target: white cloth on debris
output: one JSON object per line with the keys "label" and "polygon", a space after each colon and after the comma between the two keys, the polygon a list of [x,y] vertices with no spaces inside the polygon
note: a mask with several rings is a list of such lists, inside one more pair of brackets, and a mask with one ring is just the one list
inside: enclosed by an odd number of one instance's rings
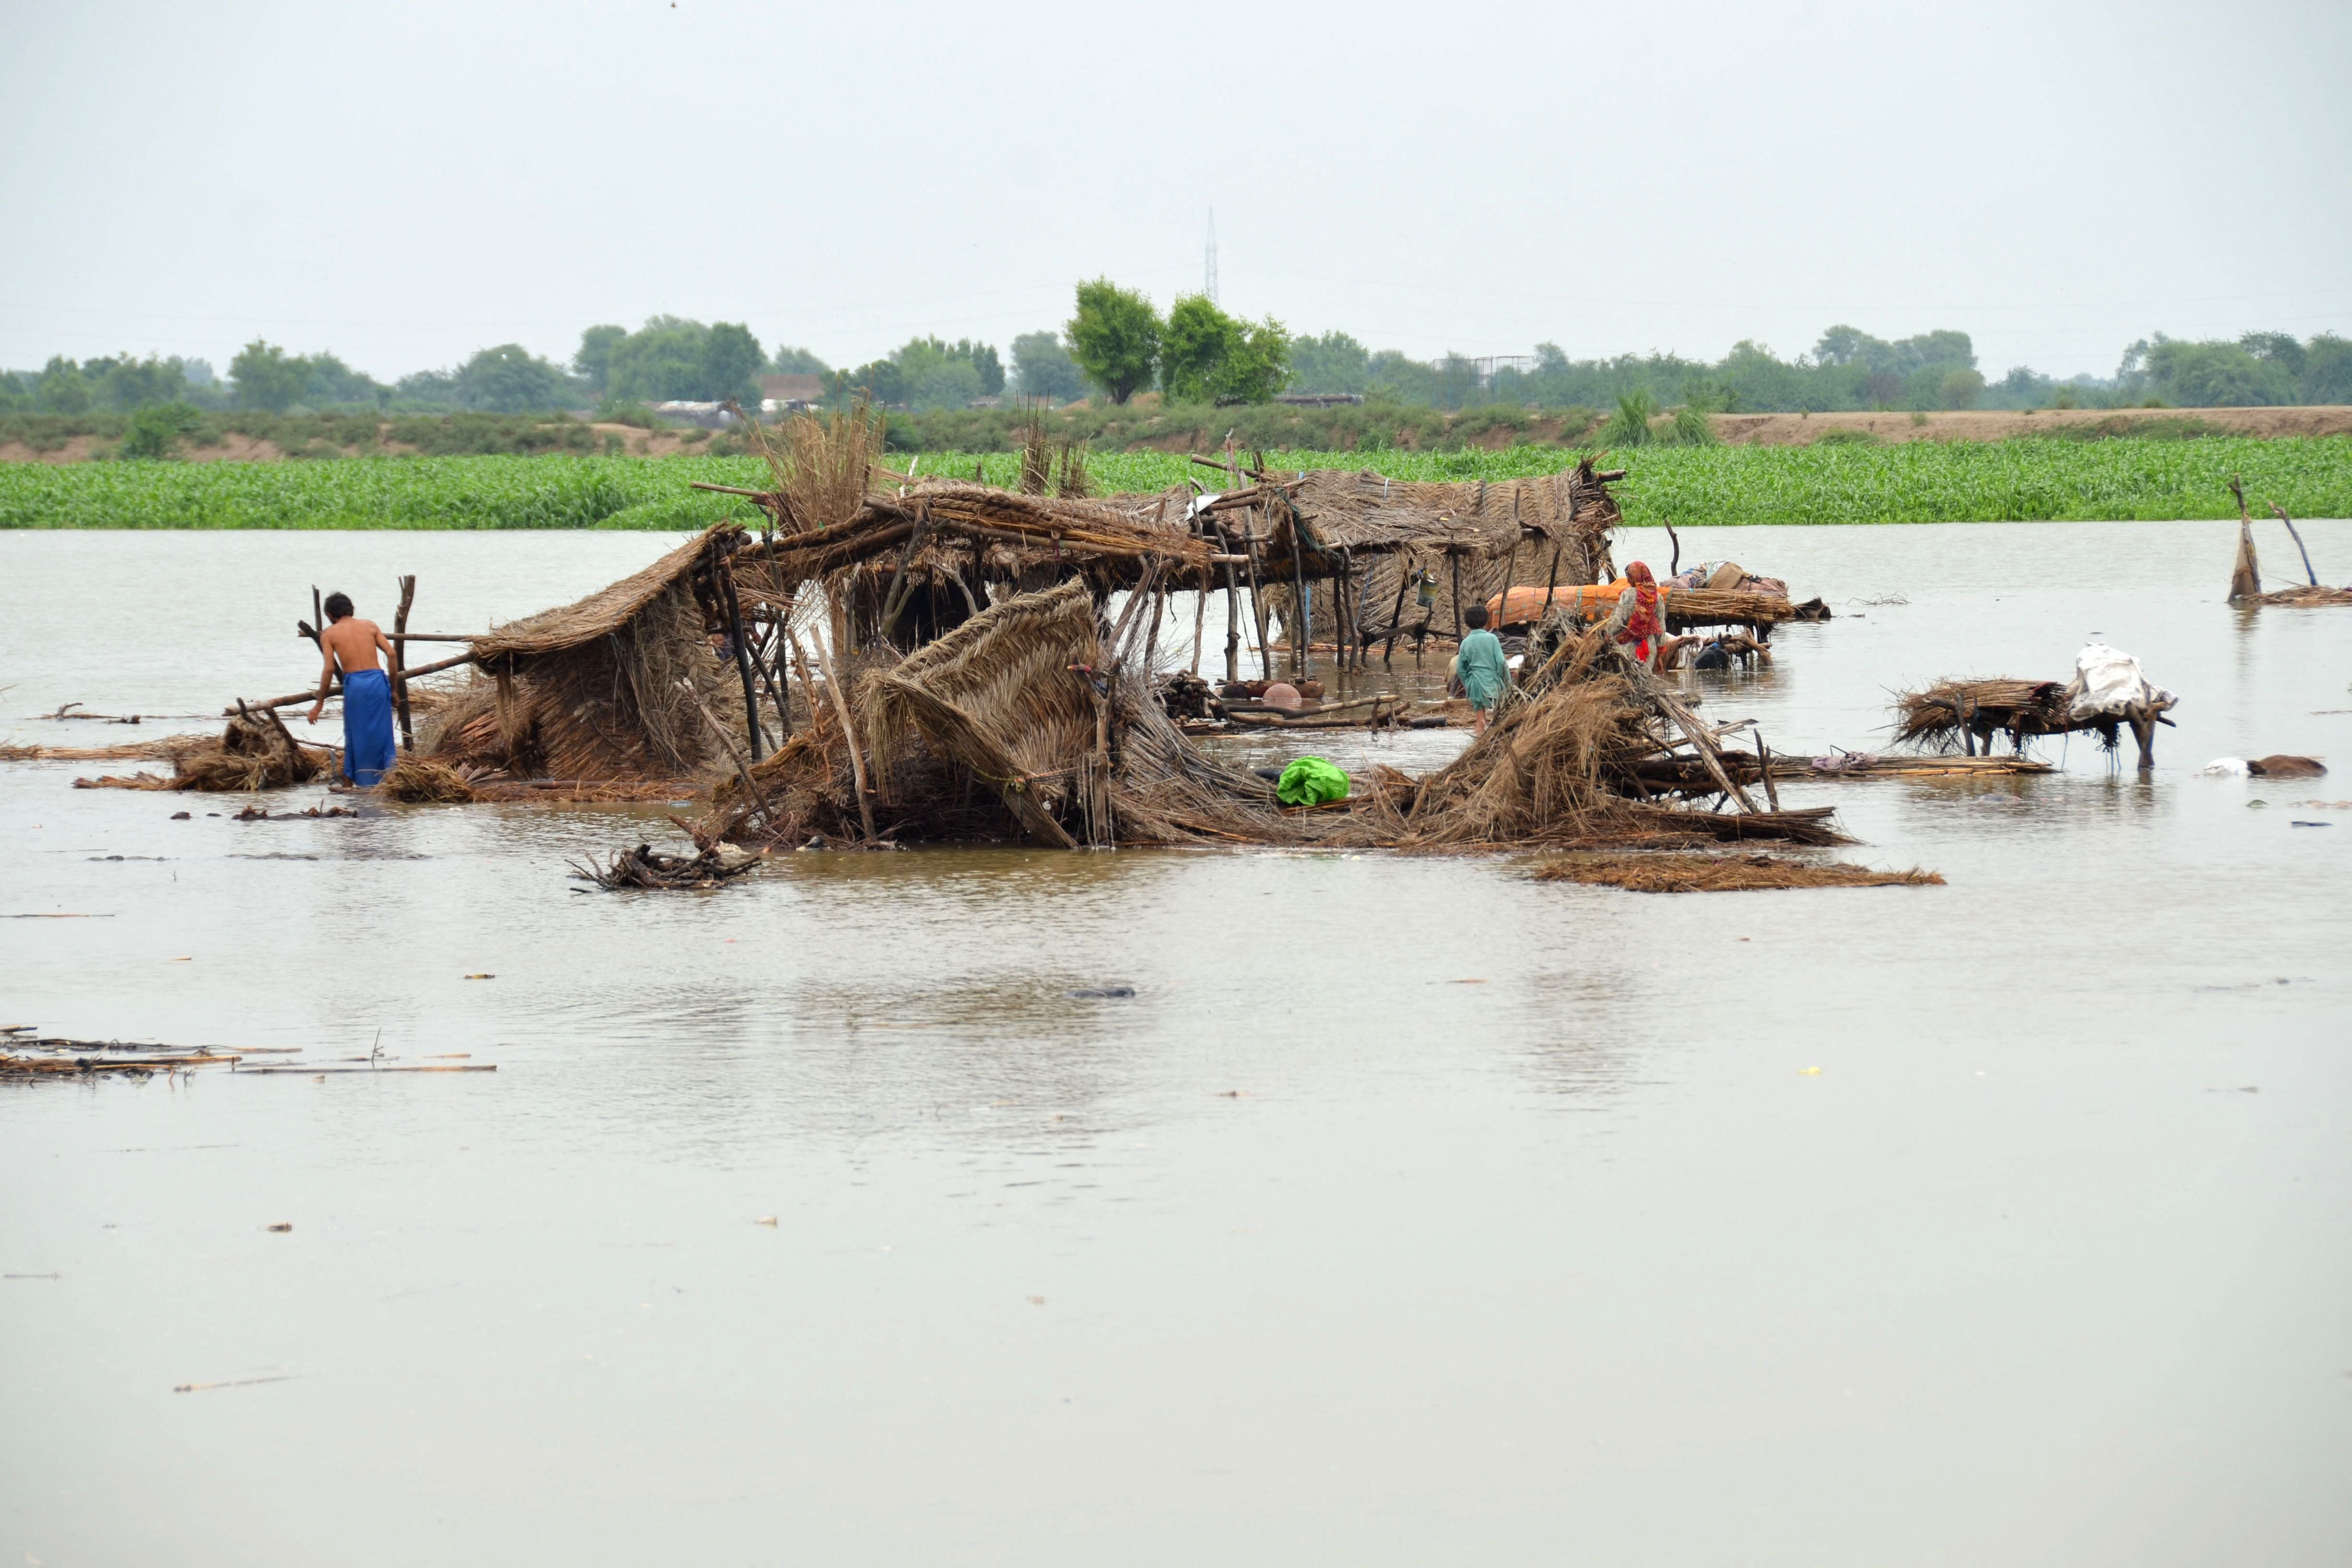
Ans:
{"label": "white cloth on debris", "polygon": [[2147,681],[2137,658],[2105,643],[2093,643],[2078,653],[2076,674],[2068,689],[2070,718],[2078,721],[2099,716],[2124,716],[2136,706],[2171,705],[2174,694]]}
{"label": "white cloth on debris", "polygon": [[2200,774],[2228,777],[2251,777],[2251,771],[2247,760],[2232,757],[2224,757],[2216,759],[2200,771]]}

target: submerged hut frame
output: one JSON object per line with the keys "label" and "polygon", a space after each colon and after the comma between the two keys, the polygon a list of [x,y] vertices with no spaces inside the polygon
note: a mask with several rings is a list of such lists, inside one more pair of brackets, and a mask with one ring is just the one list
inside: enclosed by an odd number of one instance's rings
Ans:
{"label": "submerged hut frame", "polygon": [[[1308,676],[1318,644],[1335,651],[1342,669],[1364,668],[1375,643],[1388,662],[1399,639],[1411,641],[1418,656],[1431,640],[1456,644],[1466,629],[1462,612],[1516,583],[1522,566],[1554,586],[1604,581],[1613,574],[1609,541],[1621,515],[1606,487],[1623,472],[1598,470],[1590,458],[1565,473],[1498,481],[1400,482],[1369,471],[1303,470],[1288,478],[1228,458],[1223,464],[1193,459],[1233,477],[1234,489],[1200,497],[1192,512],[1225,557],[1246,567],[1262,677],[1275,676],[1270,618],[1281,619],[1291,675]],[[1239,679],[1238,636],[1228,632],[1226,679]],[[1238,574],[1227,572],[1228,611],[1235,609]]]}

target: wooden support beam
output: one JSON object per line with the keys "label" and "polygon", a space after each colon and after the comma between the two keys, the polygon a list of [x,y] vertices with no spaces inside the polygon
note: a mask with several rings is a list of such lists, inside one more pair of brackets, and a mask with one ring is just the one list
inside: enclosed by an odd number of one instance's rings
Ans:
{"label": "wooden support beam", "polygon": [[411,710],[405,669],[406,656],[404,629],[415,598],[416,577],[411,574],[399,576],[400,596],[395,616],[392,682],[401,731],[402,752],[412,754],[415,748]]}

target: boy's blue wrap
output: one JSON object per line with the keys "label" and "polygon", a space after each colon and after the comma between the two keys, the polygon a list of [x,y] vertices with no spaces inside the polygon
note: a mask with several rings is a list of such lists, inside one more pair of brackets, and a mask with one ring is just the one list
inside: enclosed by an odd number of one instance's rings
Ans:
{"label": "boy's blue wrap", "polygon": [[346,674],[343,679],[344,774],[358,787],[373,787],[394,764],[396,755],[394,731],[391,689],[387,673],[378,668]]}

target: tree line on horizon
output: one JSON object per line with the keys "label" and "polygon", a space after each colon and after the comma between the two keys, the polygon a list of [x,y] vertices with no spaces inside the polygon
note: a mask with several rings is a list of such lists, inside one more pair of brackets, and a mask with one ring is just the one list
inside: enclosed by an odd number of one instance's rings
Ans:
{"label": "tree line on horizon", "polygon": [[1056,405],[1087,399],[1123,404],[1147,391],[1184,405],[1265,404],[1283,392],[1357,396],[1370,402],[1456,411],[1492,404],[1558,408],[1610,406],[1630,398],[1699,413],[2143,406],[2233,406],[2352,403],[2352,341],[2326,332],[2302,341],[2282,331],[2194,342],[2157,334],[2129,345],[2113,376],[2056,379],[2021,365],[1989,382],[1966,332],[1945,328],[1890,341],[1840,323],[1791,360],[1748,339],[1714,363],[1664,353],[1575,361],[1549,342],[1526,355],[1483,360],[1450,353],[1427,362],[1367,345],[1344,331],[1297,337],[1272,317],[1254,322],[1227,313],[1202,293],[1179,296],[1163,315],[1143,293],[1098,279],[1078,285],[1069,321],[1013,338],[1009,369],[992,343],[919,336],[877,360],[837,371],[808,350],[782,343],[768,353],[747,325],[656,315],[635,331],[611,323],[587,328],[569,365],[560,365],[513,342],[481,350],[459,365],[380,383],[327,350],[300,355],[258,339],[244,346],[221,379],[205,360],[120,354],[79,362],[55,356],[40,371],[0,372],[0,413],[76,415],[160,405],[285,412],[626,412],[669,401],[758,403],[761,374],[814,376],[824,401],[923,412],[982,405],[1007,395]]}

